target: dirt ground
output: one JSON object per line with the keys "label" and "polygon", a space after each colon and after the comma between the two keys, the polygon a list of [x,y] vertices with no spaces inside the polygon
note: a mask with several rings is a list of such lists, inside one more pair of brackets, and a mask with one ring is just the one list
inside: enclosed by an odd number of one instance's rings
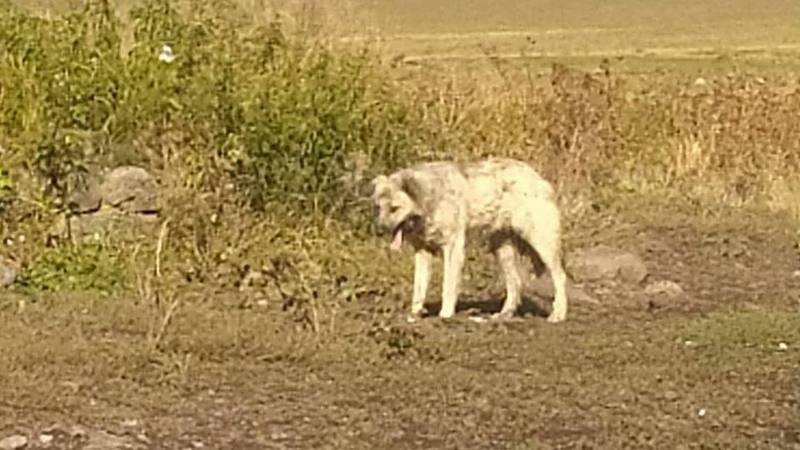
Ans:
{"label": "dirt ground", "polygon": [[[573,238],[572,245],[606,243],[637,252],[647,262],[651,281],[670,280],[679,283],[686,293],[675,297],[645,294],[643,287],[609,283],[584,286],[600,303],[572,302],[568,321],[554,326],[535,313],[507,323],[479,324],[465,319],[470,308],[486,314],[498,308],[502,287],[497,281],[480,290],[467,281],[458,319],[445,323],[431,317],[411,326],[402,322],[408,299],[370,294],[341,307],[329,333],[298,332],[290,314],[270,305],[249,304],[229,293],[198,289],[196,301],[180,310],[159,352],[148,348],[144,338],[152,322],[141,305],[127,298],[90,298],[62,295],[31,300],[8,294],[0,304],[0,439],[17,433],[29,437],[29,448],[397,449],[446,448],[505,449],[615,449],[626,448],[691,449],[800,449],[800,316],[800,282],[795,229],[783,218],[756,213],[714,217],[697,222],[674,214],[666,221],[641,218],[589,225]],[[104,443],[91,430],[103,430],[116,438]],[[549,302],[535,297],[531,300],[546,311]]]}

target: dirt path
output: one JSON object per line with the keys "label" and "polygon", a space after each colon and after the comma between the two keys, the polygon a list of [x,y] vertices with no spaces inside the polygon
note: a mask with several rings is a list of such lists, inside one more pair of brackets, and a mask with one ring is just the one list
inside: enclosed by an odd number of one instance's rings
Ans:
{"label": "dirt path", "polygon": [[[799,263],[793,232],[784,221],[753,217],[695,226],[676,219],[669,224],[628,223],[582,236],[579,241],[612,243],[640,253],[654,278],[679,282],[686,294],[678,297],[645,295],[643,288],[609,284],[588,287],[601,303],[574,302],[567,322],[554,326],[533,315],[503,324],[476,324],[461,317],[449,324],[431,318],[413,326],[401,323],[405,300],[366,298],[345,307],[338,336],[314,342],[291,330],[279,311],[234,308],[222,298],[186,311],[167,349],[157,357],[141,349],[138,317],[122,303],[102,309],[75,302],[68,306],[33,303],[24,315],[3,307],[0,345],[6,350],[0,360],[9,370],[0,377],[0,438],[18,433],[30,438],[29,448],[89,448],[95,429],[123,437],[104,448],[185,448],[246,449],[281,448],[415,449],[424,448],[537,449],[701,448],[800,449],[800,320],[797,315],[800,279],[791,275]],[[472,298],[495,298],[500,290],[467,293]],[[37,440],[43,432],[54,440],[46,445]],[[50,351],[60,341],[68,346]]]}

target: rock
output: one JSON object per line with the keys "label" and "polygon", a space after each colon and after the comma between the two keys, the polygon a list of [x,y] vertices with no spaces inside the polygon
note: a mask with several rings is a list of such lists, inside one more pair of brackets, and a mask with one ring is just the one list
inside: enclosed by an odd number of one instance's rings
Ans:
{"label": "rock", "polygon": [[157,226],[158,219],[155,215],[137,214],[127,214],[123,212],[112,210],[102,210],[92,214],[78,215],[69,217],[69,229],[75,241],[84,243],[108,238],[114,241],[132,241],[144,235],[153,233]]}
{"label": "rock", "polygon": [[54,221],[49,227],[46,232],[46,242],[50,245],[67,236],[68,227],[67,222],[67,214],[59,214]]}
{"label": "rock", "polygon": [[614,279],[618,278],[628,283],[640,283],[647,277],[648,273],[647,267],[639,256],[619,249],[604,245],[600,245],[587,249],[582,249],[572,253],[566,260],[566,268],[574,279],[579,282],[590,281],[597,281],[605,279]]}
{"label": "rock", "polygon": [[698,78],[686,89],[686,93],[691,96],[707,95],[712,92],[712,88],[707,81],[703,78]]}
{"label": "rock", "polygon": [[53,424],[41,430],[43,434],[52,435],[63,434],[67,434],[62,424],[58,423],[53,423]]}
{"label": "rock", "polygon": [[67,207],[72,213],[83,214],[93,212],[100,209],[102,202],[102,196],[100,188],[100,181],[96,178],[90,178],[83,187],[72,192],[67,197]]}
{"label": "rock", "polygon": [[138,420],[134,419],[125,419],[127,420],[123,420],[122,425],[124,427],[138,427],[140,424]]}
{"label": "rock", "polygon": [[39,442],[43,445],[49,445],[54,439],[53,435],[51,434],[40,434],[39,437]]}
{"label": "rock", "polygon": [[17,269],[15,265],[10,261],[0,258],[0,289],[4,288],[9,287],[15,283],[17,275]]}
{"label": "rock", "polygon": [[14,435],[0,440],[0,450],[17,450],[25,448],[28,444],[28,440],[25,436],[21,435]]}
{"label": "rock", "polygon": [[75,425],[71,427],[69,431],[69,435],[74,438],[78,438],[87,436],[89,434],[88,430],[84,427],[79,425]]}
{"label": "rock", "polygon": [[288,439],[289,435],[285,432],[278,430],[270,433],[270,438],[275,441],[279,441]]}
{"label": "rock", "polygon": [[158,211],[158,192],[156,180],[144,169],[131,166],[124,166],[115,169],[107,174],[100,188],[103,202],[113,207],[127,212],[144,213],[154,213]]}
{"label": "rock", "polygon": [[671,402],[676,400],[680,397],[679,396],[677,392],[670,390],[668,390],[664,392],[663,396],[664,400]]}
{"label": "rock", "polygon": [[651,283],[646,286],[644,292],[648,295],[666,295],[671,297],[675,297],[680,295],[684,292],[680,285],[672,281],[666,280]]}
{"label": "rock", "polygon": [[101,430],[89,432],[88,441],[83,450],[116,450],[141,448],[142,446],[137,442],[131,438],[126,436],[117,436]]}
{"label": "rock", "polygon": [[[552,299],[555,295],[552,279],[549,274],[531,279],[527,287],[537,296],[548,299]],[[566,288],[567,297],[571,300],[580,301],[595,304],[601,303],[596,299],[568,281]]]}
{"label": "rock", "polygon": [[257,284],[263,284],[266,280],[265,274],[262,270],[254,269],[248,267],[245,276],[243,277],[239,287],[239,291],[243,291],[251,286]]}

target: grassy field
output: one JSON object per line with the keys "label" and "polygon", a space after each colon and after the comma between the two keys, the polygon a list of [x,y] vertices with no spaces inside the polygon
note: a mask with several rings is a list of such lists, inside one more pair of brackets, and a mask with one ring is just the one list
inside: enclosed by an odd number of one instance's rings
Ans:
{"label": "grassy field", "polygon": [[[46,23],[0,10],[0,158],[0,262],[9,257],[20,269],[19,281],[0,295],[0,440],[16,433],[30,438],[28,448],[391,449],[448,448],[510,449],[647,448],[800,449],[800,281],[798,266],[800,107],[800,4],[796,1],[576,1],[467,0],[463,2],[354,0],[347,3],[238,1],[230,11],[220,2],[202,2],[173,17],[163,2],[141,11],[138,25],[123,17],[140,2],[119,3],[120,29],[101,5],[67,23],[58,17],[70,8],[61,0],[18,1],[25,9],[50,18]],[[514,156],[534,163],[557,186],[566,224],[565,251],[604,243],[641,255],[651,275],[643,285],[600,280],[579,286],[598,302],[573,300],[567,322],[550,326],[542,316],[551,302],[530,289],[519,319],[481,325],[465,318],[498,311],[504,289],[491,257],[471,246],[457,319],[445,323],[432,317],[407,325],[413,257],[390,255],[385,240],[373,233],[364,198],[368,177],[417,160],[437,158],[473,159],[490,155]],[[162,197],[157,232],[133,243],[73,244],[50,236],[83,170],[132,163],[145,167],[158,178]],[[292,13],[285,35],[265,27],[274,7]],[[667,279],[682,286],[680,295],[654,294],[645,285]],[[160,63],[154,55],[168,41],[178,57],[172,67]],[[438,309],[439,267],[428,300],[432,314]],[[241,283],[254,270],[266,277],[248,288]],[[350,53],[352,42],[365,43],[374,54]]]}
{"label": "grassy field", "polygon": [[[582,0],[522,2],[518,0],[448,2],[441,0],[428,1],[384,2],[372,0],[345,0],[321,4],[287,0],[237,0],[257,17],[268,18],[271,10],[289,11],[308,20],[322,22],[345,35],[366,37],[378,35],[386,39],[390,50],[428,57],[484,57],[481,47],[493,49],[503,54],[518,56],[523,51],[530,55],[564,56],[569,55],[633,55],[676,58],[683,57],[706,57],[715,52],[729,52],[733,54],[772,54],[793,53],[800,48],[800,5],[790,0],[777,0],[761,4],[744,0],[696,2],[687,0],[664,2],[637,0],[616,0],[593,6]],[[76,3],[63,0],[14,0],[17,4],[37,12],[63,12]],[[113,1],[123,12],[136,4],[135,0]]]}
{"label": "grassy field", "polygon": [[702,71],[717,58],[732,58],[764,68],[789,64],[795,69],[800,33],[800,6],[793,1],[779,1],[760,4],[744,1],[678,2],[617,1],[592,4],[579,0],[522,2],[514,0],[461,2],[457,5],[443,1],[376,2],[355,0],[350,7],[368,18],[365,23],[385,38],[387,49],[420,59],[484,59],[487,53],[508,58],[547,58],[547,60],[569,57],[568,61],[595,63],[602,57],[618,56],[627,57],[631,70],[658,67],[685,67]]}

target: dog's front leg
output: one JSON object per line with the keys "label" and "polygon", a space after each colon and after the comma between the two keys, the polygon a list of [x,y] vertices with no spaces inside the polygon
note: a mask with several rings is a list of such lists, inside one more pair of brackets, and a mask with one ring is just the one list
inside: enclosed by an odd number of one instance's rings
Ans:
{"label": "dog's front leg", "polygon": [[424,305],[429,284],[431,272],[432,255],[428,250],[420,249],[415,254],[415,265],[413,293],[411,309],[411,313],[409,317],[409,321],[413,321],[423,313]]}
{"label": "dog's front leg", "polygon": [[451,241],[444,246],[444,268],[443,281],[442,302],[441,309],[439,314],[440,318],[450,318],[454,315],[460,286],[461,274],[464,262],[465,240],[465,234],[463,231],[458,233]]}

